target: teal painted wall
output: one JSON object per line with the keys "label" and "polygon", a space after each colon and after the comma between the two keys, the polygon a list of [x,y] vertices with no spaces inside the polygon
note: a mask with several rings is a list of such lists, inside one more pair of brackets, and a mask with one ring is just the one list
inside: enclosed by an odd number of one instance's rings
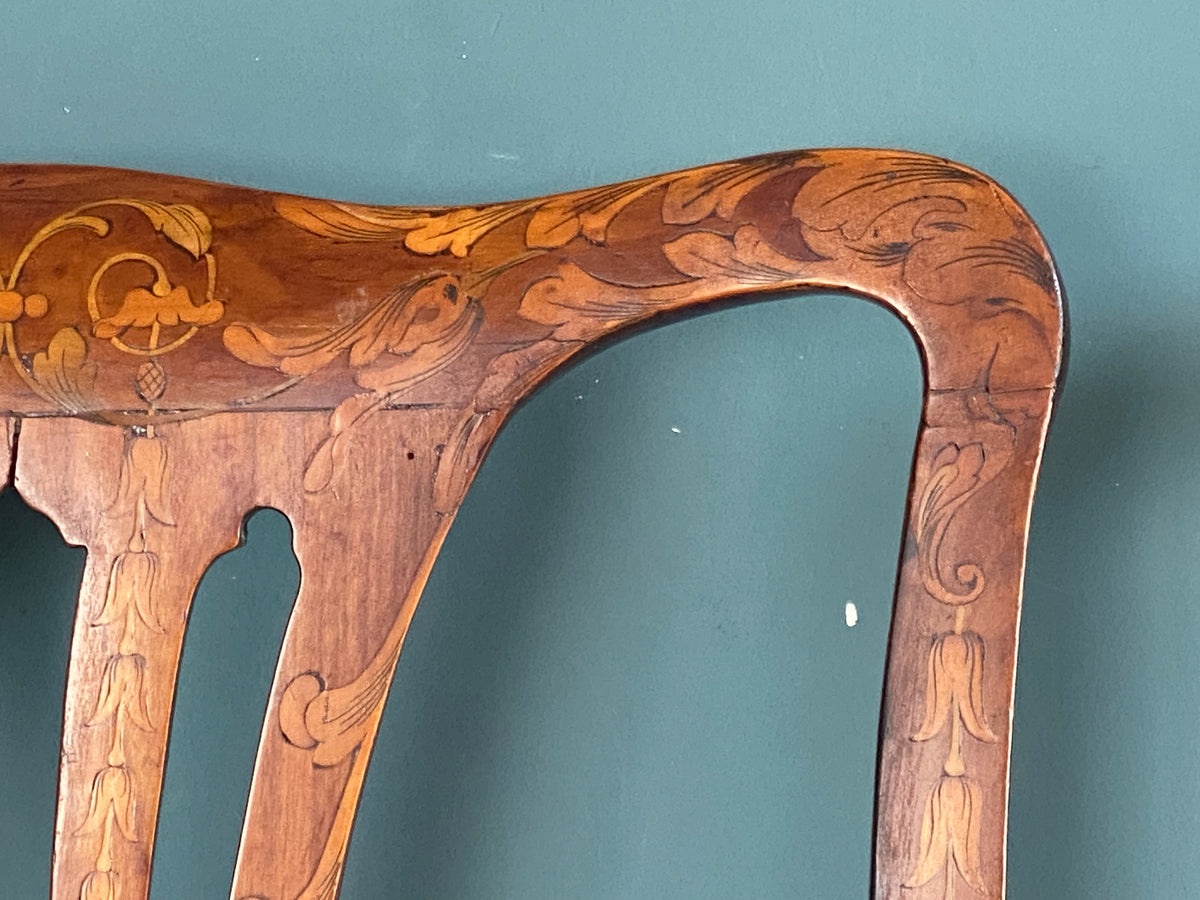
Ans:
{"label": "teal painted wall", "polygon": [[[375,202],[450,203],[533,195],[775,149],[843,145],[899,146],[954,157],[999,178],[1030,209],[1054,247],[1073,306],[1072,367],[1035,508],[1022,638],[1013,770],[1011,898],[1200,898],[1200,457],[1200,216],[1200,7],[1188,2],[717,3],[483,3],[189,4],[60,2],[7,8],[0,40],[0,160],[87,162],[164,171],[282,190]],[[874,735],[893,572],[920,387],[919,359],[904,329],[879,308],[845,298],[787,299],[696,319],[621,343],[558,378],[520,412],[489,458],[447,546],[408,639],[352,848],[344,898],[861,898],[867,895]],[[249,545],[216,562],[196,599],[169,765],[153,900],[225,898],[272,657],[298,577],[282,516],[264,511],[249,522]],[[0,898],[40,898],[46,893],[63,667],[82,551],[65,548],[49,523],[6,494],[0,509]],[[860,610],[854,629],[842,617],[848,601]]]}

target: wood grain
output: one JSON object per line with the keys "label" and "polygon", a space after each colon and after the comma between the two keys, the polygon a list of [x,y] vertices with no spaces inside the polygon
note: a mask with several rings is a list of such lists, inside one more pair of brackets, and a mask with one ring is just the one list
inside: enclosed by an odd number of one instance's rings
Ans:
{"label": "wood grain", "polygon": [[1003,896],[1008,767],[1017,630],[1030,505],[1063,356],[1064,304],[1048,249],[1024,211],[986,176],[944,160],[893,151],[831,150],[773,154],[540,199],[458,208],[375,207],[296,197],[135,172],[47,166],[0,166],[0,412],[15,432],[16,487],[88,552],[68,675],[52,891],[53,900],[145,900],[179,656],[193,590],[212,558],[235,544],[244,513],[257,506],[278,507],[292,521],[303,576],[268,702],[231,895],[232,900],[335,900],[371,748],[403,640],[434,558],[485,452],[510,411],[559,366],[585,348],[663,315],[785,291],[846,290],[887,305],[909,325],[921,349],[927,379],[891,633],[880,742],[874,887],[877,900]]}

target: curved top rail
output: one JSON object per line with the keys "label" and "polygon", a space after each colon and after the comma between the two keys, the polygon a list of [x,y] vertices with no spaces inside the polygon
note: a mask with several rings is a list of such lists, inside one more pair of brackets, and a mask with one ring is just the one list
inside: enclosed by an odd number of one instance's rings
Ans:
{"label": "curved top rail", "polygon": [[18,415],[72,414],[132,424],[156,415],[175,419],[224,410],[332,408],[356,394],[372,393],[384,405],[512,401],[579,346],[666,311],[776,290],[847,289],[877,299],[906,319],[922,343],[931,390],[959,390],[979,382],[979,359],[986,359],[993,391],[1050,387],[1060,366],[1063,306],[1051,258],[1035,227],[1013,199],[981,174],[944,160],[894,151],[826,150],[774,154],[538,199],[456,208],[378,207],[323,201],[137,172],[53,166],[0,165],[0,326],[6,363],[0,371],[0,407]]}

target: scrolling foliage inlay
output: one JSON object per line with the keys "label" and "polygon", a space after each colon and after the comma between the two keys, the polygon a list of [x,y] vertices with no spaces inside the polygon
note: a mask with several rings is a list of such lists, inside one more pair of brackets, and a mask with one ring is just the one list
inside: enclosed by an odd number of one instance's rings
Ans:
{"label": "scrolling foliage inlay", "polygon": [[[155,358],[180,347],[195,335],[199,327],[217,322],[223,315],[223,304],[215,299],[216,261],[210,250],[213,228],[203,212],[187,204],[164,204],[140,199],[118,198],[84,204],[45,223],[21,249],[0,293],[0,320],[3,324],[3,350],[15,372],[33,393],[68,413],[88,413],[95,409],[96,364],[88,359],[87,343],[76,326],[70,324],[56,331],[45,350],[30,358],[19,349],[16,326],[22,319],[41,319],[51,308],[51,299],[41,292],[21,292],[27,263],[49,238],[68,230],[83,229],[103,238],[110,233],[111,222],[95,213],[106,208],[126,207],[142,213],[157,232],[207,266],[207,292],[201,304],[194,304],[187,287],[173,283],[163,262],[154,254],[137,251],[114,252],[97,267],[86,286],[86,307],[91,319],[89,332],[123,352],[148,359],[137,370],[133,385],[139,397],[161,396],[166,376]],[[149,271],[150,282],[128,289],[117,309],[105,311],[99,298],[100,284],[112,269],[134,265]]]}

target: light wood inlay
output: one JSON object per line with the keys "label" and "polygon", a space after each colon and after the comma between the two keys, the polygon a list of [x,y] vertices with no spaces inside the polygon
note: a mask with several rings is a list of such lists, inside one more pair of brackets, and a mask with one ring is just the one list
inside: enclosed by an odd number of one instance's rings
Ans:
{"label": "light wood inlay", "polygon": [[278,508],[291,520],[303,576],[267,703],[231,900],[335,900],[364,775],[404,638],[432,564],[484,454],[513,407],[581,349],[670,313],[785,291],[842,290],[885,304],[908,324],[921,348],[927,380],[890,641],[880,746],[874,896],[879,900],[1003,897],[1008,770],[1016,641],[1030,504],[1063,356],[1063,300],[1049,251],[1026,213],[987,177],[945,160],[894,151],[824,150],[773,154],[533,200],[454,208],[375,207],[290,196],[135,172],[48,166],[0,166],[0,404],[20,492],[89,553],[71,647],[53,869],[52,900],[146,900],[180,648],[195,587],[212,558],[236,544],[243,516],[258,505]]}

